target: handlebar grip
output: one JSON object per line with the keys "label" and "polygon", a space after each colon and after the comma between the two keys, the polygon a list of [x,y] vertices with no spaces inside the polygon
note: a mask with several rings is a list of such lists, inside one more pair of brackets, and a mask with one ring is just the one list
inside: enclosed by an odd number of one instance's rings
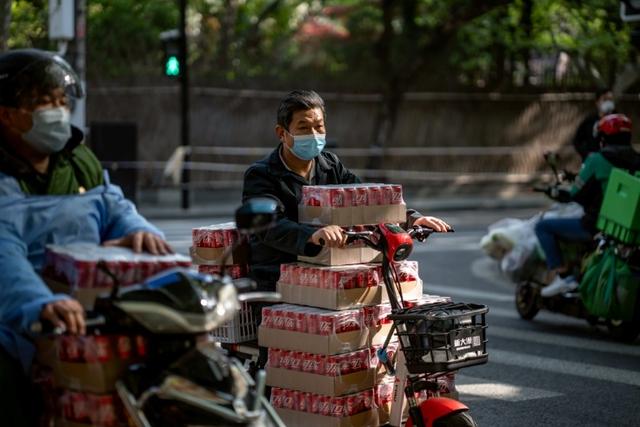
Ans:
{"label": "handlebar grip", "polygon": [[325,239],[321,238],[320,237],[319,242],[320,246],[324,246],[322,247],[326,246],[326,243]]}
{"label": "handlebar grip", "polygon": [[248,292],[250,293],[238,294],[238,302],[248,302],[246,303],[255,302],[274,302],[274,303],[282,301],[282,295],[277,292]]}
{"label": "handlebar grip", "polygon": [[47,321],[35,321],[30,325],[29,329],[31,333],[36,334],[41,334],[46,335],[50,334],[57,335],[62,335],[67,331],[66,326],[61,326],[55,327],[51,322]]}
{"label": "handlebar grip", "polygon": [[236,288],[237,292],[244,292],[254,290],[256,287],[256,282],[249,278],[239,278],[233,280],[233,283]]}

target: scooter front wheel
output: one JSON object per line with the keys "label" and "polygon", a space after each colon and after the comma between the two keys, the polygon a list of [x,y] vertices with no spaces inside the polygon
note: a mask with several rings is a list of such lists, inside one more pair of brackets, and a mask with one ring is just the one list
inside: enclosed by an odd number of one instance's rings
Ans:
{"label": "scooter front wheel", "polygon": [[516,288],[515,297],[516,308],[521,318],[527,320],[531,320],[536,316],[540,309],[539,301],[540,297],[539,289],[527,281],[519,282]]}
{"label": "scooter front wheel", "polygon": [[437,420],[433,423],[433,427],[477,427],[477,425],[471,416],[466,410],[462,412],[458,412]]}

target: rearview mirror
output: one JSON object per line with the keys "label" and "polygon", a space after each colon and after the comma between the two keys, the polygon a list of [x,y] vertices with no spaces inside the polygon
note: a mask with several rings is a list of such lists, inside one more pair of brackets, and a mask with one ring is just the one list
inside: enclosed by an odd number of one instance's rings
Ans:
{"label": "rearview mirror", "polygon": [[263,231],[271,227],[275,222],[277,218],[278,206],[275,200],[268,198],[253,198],[245,202],[241,207],[237,209],[235,216],[236,227],[241,234],[248,234]]}

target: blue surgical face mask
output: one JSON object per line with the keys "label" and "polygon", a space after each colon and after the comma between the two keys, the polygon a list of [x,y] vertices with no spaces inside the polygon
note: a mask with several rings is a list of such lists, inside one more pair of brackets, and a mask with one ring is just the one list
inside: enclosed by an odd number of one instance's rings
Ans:
{"label": "blue surgical face mask", "polygon": [[298,159],[309,161],[320,155],[326,144],[326,134],[310,134],[306,135],[292,135],[294,142],[293,146],[290,150]]}
{"label": "blue surgical face mask", "polygon": [[70,113],[68,109],[64,107],[51,107],[35,110],[32,114],[32,128],[21,136],[31,147],[44,154],[52,154],[61,151],[67,143],[71,136]]}

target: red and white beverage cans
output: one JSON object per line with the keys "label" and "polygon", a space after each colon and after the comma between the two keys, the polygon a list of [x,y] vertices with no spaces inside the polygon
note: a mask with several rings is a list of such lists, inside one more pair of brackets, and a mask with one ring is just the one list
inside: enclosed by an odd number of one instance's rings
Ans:
{"label": "red and white beverage cans", "polygon": [[113,351],[110,338],[108,336],[99,335],[92,337],[95,345],[98,361],[105,363],[113,357]]}
{"label": "red and white beverage cans", "polygon": [[[108,247],[85,243],[76,243],[65,245],[51,245],[47,246],[45,257],[45,264],[42,271],[44,276],[68,285],[73,289],[96,288],[107,288],[112,287],[114,282],[111,275],[115,276],[121,286],[127,286],[140,282],[159,271],[178,266],[190,267],[191,263],[189,257],[177,254],[162,255],[138,254],[129,249],[120,247]],[[112,274],[107,274],[102,268],[98,268],[99,263],[104,263],[105,268]]]}
{"label": "red and white beverage cans", "polygon": [[272,367],[273,368],[279,368],[282,355],[282,350],[275,348],[269,348],[268,351],[268,366]]}
{"label": "red and white beverage cans", "polygon": [[330,417],[342,418],[349,417],[370,409],[374,408],[373,402],[374,390],[370,389],[357,393],[341,396],[331,396],[274,387],[271,393],[271,404],[276,408],[281,408]]}
{"label": "red and white beverage cans", "polygon": [[338,187],[334,187],[329,189],[329,194],[330,206],[334,208],[340,208],[346,206],[345,201],[345,192],[343,188]]}
{"label": "red and white beverage cans", "polygon": [[301,205],[313,207],[339,208],[356,206],[372,206],[398,204],[404,203],[403,199],[402,186],[398,185],[380,184],[347,184],[345,185],[307,186],[303,186],[302,193]]}
{"label": "red and white beverage cans", "polygon": [[278,387],[273,387],[271,390],[270,402],[273,407],[276,408],[282,408],[283,406],[283,389],[282,389]]}
{"label": "red and white beverage cans", "polygon": [[117,338],[117,347],[118,357],[122,360],[126,360],[130,359],[132,355],[132,351],[131,338],[127,336],[123,335],[119,335]]}
{"label": "red and white beverage cans", "polygon": [[377,185],[371,185],[368,189],[368,205],[372,206],[383,205],[383,202],[382,187]]}
{"label": "red and white beverage cans", "polygon": [[331,400],[331,416],[341,418],[345,416],[346,412],[346,398],[341,396],[339,397],[333,397]]}
{"label": "red and white beverage cans", "polygon": [[338,311],[333,311],[310,307],[306,307],[289,304],[278,304],[272,306],[268,309],[263,309],[262,314],[262,324],[264,327],[303,333],[327,336],[333,334],[347,332],[362,329],[364,320],[364,309],[353,309]]}
{"label": "red and white beverage cans", "polygon": [[319,414],[325,416],[332,416],[332,399],[330,396],[320,395],[319,398]]}
{"label": "red and white beverage cans", "polygon": [[[298,264],[294,263],[281,265],[281,269],[279,282],[283,284],[335,290],[340,290],[380,286],[382,283],[379,265],[373,264],[361,264],[346,266],[325,266],[321,267],[304,264]],[[400,269],[404,264],[399,262],[397,268]]]}

